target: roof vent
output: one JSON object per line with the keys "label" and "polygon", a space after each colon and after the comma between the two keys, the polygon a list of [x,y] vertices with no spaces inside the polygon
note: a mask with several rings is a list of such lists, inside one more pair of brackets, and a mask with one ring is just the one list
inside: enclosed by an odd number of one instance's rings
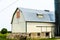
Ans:
{"label": "roof vent", "polygon": [[43,11],[49,12],[49,10],[45,10]]}

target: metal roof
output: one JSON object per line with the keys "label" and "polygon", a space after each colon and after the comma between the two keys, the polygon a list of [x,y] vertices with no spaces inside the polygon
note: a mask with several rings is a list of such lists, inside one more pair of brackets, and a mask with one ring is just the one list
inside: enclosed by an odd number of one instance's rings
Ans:
{"label": "metal roof", "polygon": [[[24,8],[19,8],[22,12],[24,16],[26,22],[27,21],[31,21],[44,22],[55,22],[55,16],[53,12],[51,11],[48,12],[43,10],[37,10]],[[42,14],[43,16],[43,18],[38,18],[37,14]]]}
{"label": "metal roof", "polygon": [[[55,22],[55,16],[54,12],[51,11],[47,12],[49,11],[39,10],[32,9],[22,8],[17,8],[14,13],[12,17],[11,25],[13,22],[14,16],[17,10],[19,9],[23,14],[25,21],[29,21],[38,22]],[[36,15],[38,14],[42,14],[43,16],[43,18],[40,18]]]}

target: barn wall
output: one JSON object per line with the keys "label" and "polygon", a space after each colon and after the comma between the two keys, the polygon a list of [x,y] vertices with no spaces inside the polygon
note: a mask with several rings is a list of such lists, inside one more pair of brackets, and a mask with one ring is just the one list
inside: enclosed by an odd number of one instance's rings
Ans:
{"label": "barn wall", "polygon": [[51,32],[51,30],[54,26],[54,24],[50,23],[43,23],[31,22],[27,22],[27,31],[28,33],[33,32]]}
{"label": "barn wall", "polygon": [[26,31],[24,30],[26,30],[24,17],[23,16],[22,12],[21,11],[19,15],[21,15],[17,17],[19,18],[15,17],[17,16],[17,12],[14,16],[14,17],[12,25],[12,33],[15,33],[13,32],[18,33],[25,33]]}

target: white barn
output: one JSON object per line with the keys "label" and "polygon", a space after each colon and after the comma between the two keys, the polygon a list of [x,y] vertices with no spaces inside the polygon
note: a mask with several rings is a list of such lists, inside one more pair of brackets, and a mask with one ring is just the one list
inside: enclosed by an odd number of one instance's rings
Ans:
{"label": "white barn", "polygon": [[46,10],[41,11],[43,10],[37,10],[24,8],[17,8],[14,13],[12,17],[11,25],[12,27],[12,33],[27,33],[27,36],[30,37],[34,37],[47,38],[52,38],[54,36],[54,32],[55,22],[55,18],[53,12]]}

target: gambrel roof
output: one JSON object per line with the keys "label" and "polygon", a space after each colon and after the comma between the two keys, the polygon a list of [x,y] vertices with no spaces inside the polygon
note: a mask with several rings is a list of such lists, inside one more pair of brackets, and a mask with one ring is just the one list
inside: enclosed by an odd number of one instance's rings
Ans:
{"label": "gambrel roof", "polygon": [[[40,22],[55,22],[55,16],[53,12],[51,11],[38,10],[31,9],[23,8],[16,8],[19,9],[21,11],[24,17],[25,21],[29,21]],[[42,14],[43,16],[44,17],[40,18],[36,15],[39,14],[37,15]],[[13,22],[13,19],[15,14],[14,12],[11,23]],[[16,11],[15,10],[15,12],[16,12]]]}

